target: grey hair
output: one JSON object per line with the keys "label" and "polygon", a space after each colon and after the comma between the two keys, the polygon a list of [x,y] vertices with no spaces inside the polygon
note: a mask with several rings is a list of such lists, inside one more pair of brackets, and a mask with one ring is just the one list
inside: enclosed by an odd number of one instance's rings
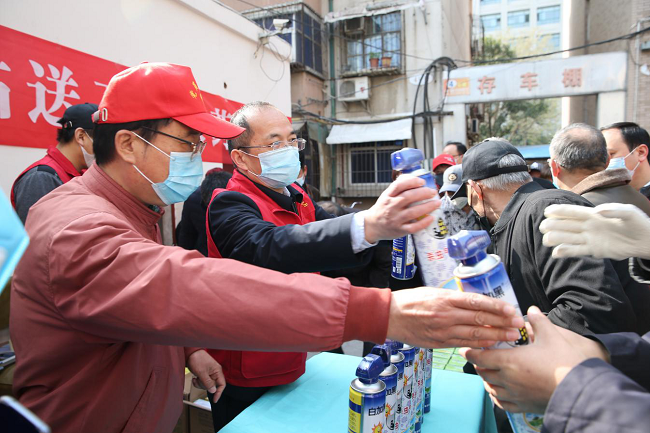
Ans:
{"label": "grey hair", "polygon": [[554,136],[550,145],[550,152],[554,160],[562,167],[568,170],[584,169],[598,171],[602,170],[607,164],[608,154],[605,140],[603,134],[593,126],[582,123],[574,123],[558,131]]}
{"label": "grey hair", "polygon": [[[530,175],[526,170],[521,172],[505,173],[478,181],[483,185],[483,186],[491,190],[506,191],[515,186],[520,186],[533,180]],[[499,168],[509,167],[523,165],[527,165],[524,159],[518,155],[513,154],[509,154],[504,156],[499,160],[498,165]]]}
{"label": "grey hair", "polygon": [[245,131],[237,137],[233,138],[228,141],[228,148],[229,152],[240,147],[249,145],[252,133],[251,128],[248,122],[248,118],[253,112],[268,108],[275,108],[272,104],[262,101],[256,101],[244,105],[233,114],[230,122],[245,129]]}

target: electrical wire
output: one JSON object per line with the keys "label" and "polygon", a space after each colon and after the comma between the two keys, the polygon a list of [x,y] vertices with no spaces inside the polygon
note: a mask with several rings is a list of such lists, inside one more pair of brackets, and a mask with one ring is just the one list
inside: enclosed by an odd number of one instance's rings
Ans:
{"label": "electrical wire", "polygon": [[377,124],[388,123],[406,119],[414,119],[420,117],[426,118],[429,117],[433,117],[445,115],[452,115],[453,112],[434,111],[428,112],[425,111],[403,116],[388,119],[366,120],[359,120],[339,119],[322,116],[304,109],[301,105],[297,104],[291,104],[297,108],[294,110],[304,116],[316,119],[322,123],[330,125],[353,124]]}

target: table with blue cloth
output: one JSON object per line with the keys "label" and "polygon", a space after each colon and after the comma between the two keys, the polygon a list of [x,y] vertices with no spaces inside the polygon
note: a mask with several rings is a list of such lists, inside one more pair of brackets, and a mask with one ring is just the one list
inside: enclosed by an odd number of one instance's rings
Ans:
{"label": "table with blue cloth", "polygon": [[[221,433],[256,433],[321,432],[326,433],[347,432],[349,387],[361,358],[353,356],[328,353],[320,353],[307,361],[305,374],[292,384],[277,387],[269,391],[222,429]],[[496,429],[491,402],[484,390],[482,382],[478,376],[434,369],[432,377],[431,412],[425,415],[421,432],[488,433],[495,433]]]}

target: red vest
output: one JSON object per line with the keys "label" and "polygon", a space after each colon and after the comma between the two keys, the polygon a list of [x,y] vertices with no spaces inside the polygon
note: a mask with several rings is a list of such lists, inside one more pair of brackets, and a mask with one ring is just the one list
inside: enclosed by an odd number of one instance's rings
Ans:
{"label": "red vest", "polygon": [[[293,382],[303,374],[305,370],[306,352],[252,352],[209,349],[208,352],[221,364],[227,382],[236,386],[249,387],[261,387],[281,385]],[[303,194],[303,203],[297,203],[298,214],[283,209],[275,202],[258,188],[251,180],[235,170],[234,174],[228,184],[226,189],[217,189],[213,192],[212,201],[219,194],[225,191],[234,191],[242,193],[254,201],[261,213],[264,221],[271,222],[277,226],[296,224],[302,225],[315,221],[315,211],[313,203],[306,193],[295,184],[291,186]],[[206,221],[209,257],[222,258],[212,238],[209,226],[209,221],[206,216]]]}
{"label": "red vest", "polygon": [[75,177],[81,175],[70,161],[55,147],[52,147],[47,150],[46,156],[32,164],[19,175],[14,182],[11,189],[11,203],[14,208],[16,207],[14,188],[16,184],[22,177],[25,173],[35,167],[44,165],[52,168],[56,173],[63,183],[66,183]]}

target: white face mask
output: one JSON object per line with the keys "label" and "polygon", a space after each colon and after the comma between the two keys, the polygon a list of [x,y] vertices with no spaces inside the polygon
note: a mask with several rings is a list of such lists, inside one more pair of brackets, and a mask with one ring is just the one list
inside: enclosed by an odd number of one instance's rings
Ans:
{"label": "white face mask", "polygon": [[[88,169],[95,162],[95,158],[94,154],[91,154],[86,151],[82,145],[80,145],[82,151],[83,157],[87,167]],[[88,135],[88,137],[91,141],[91,143],[95,142],[91,139],[93,138]]]}
{"label": "white face mask", "polygon": [[304,186],[305,180],[305,176],[301,176],[303,177],[300,177],[296,179],[296,183],[298,183],[301,187]]}

